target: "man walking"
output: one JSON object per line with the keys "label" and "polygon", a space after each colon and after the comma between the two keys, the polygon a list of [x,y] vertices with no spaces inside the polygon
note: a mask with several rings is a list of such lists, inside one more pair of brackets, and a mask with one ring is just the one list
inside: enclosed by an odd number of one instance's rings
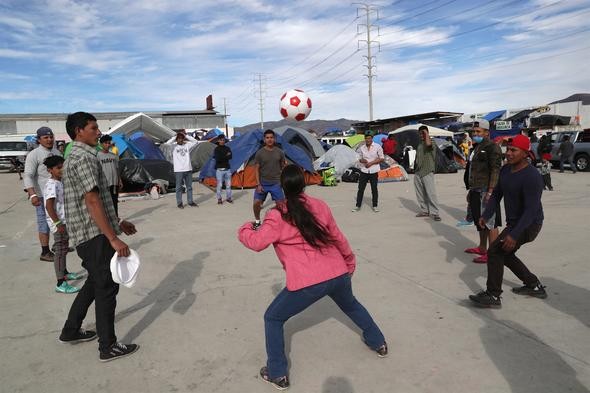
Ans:
{"label": "man walking", "polygon": [[42,250],[40,257],[41,261],[54,262],[54,254],[49,247],[49,236],[50,230],[47,221],[44,204],[43,193],[47,182],[51,176],[44,164],[44,160],[50,156],[57,155],[61,156],[61,152],[54,147],[54,135],[52,131],[49,127],[40,127],[36,133],[39,146],[30,152],[26,157],[23,178],[24,188],[28,195],[29,200],[36,210],[36,215],[38,235]]}
{"label": "man walking", "polygon": [[372,197],[372,209],[374,212],[378,212],[378,190],[377,186],[378,180],[378,173],[380,169],[380,164],[384,159],[384,154],[382,148],[377,144],[373,143],[373,138],[370,132],[366,132],[364,136],[365,138],[365,144],[360,147],[357,152],[360,156],[359,163],[361,164],[359,181],[356,202],[356,204],[352,211],[357,213],[361,208],[362,203],[367,182],[370,182]]}
{"label": "man walking", "polygon": [[110,151],[113,144],[111,135],[103,135],[100,139],[100,147],[103,149],[99,151],[97,156],[101,164],[104,173],[107,179],[107,182],[113,202],[115,212],[119,217],[118,208],[118,198],[119,188],[121,185],[121,180],[119,174],[119,160],[118,156]]}
{"label": "man walking", "polygon": [[233,203],[231,185],[231,174],[230,161],[232,157],[232,151],[226,144],[226,137],[223,135],[218,138],[218,145],[215,149],[213,155],[215,160],[216,178],[216,194],[219,206],[223,203],[221,189],[222,191],[222,185],[225,184],[226,192],[226,200],[229,204]]}
{"label": "man walking", "polygon": [[521,287],[516,287],[511,290],[517,294],[546,299],[547,295],[545,288],[538,279],[515,254],[523,244],[534,241],[541,229],[544,217],[541,199],[543,188],[543,181],[538,171],[527,160],[530,148],[530,140],[522,135],[517,135],[510,143],[506,152],[507,163],[500,172],[498,184],[494,190],[492,195],[480,220],[482,225],[493,216],[497,204],[503,197],[506,214],[507,226],[491,245],[488,251],[488,267],[487,289],[469,297],[475,305],[482,307],[500,308],[504,265],[508,267],[525,285]]}
{"label": "man walking", "polygon": [[437,197],[434,180],[436,151],[429,135],[429,131],[427,126],[423,125],[419,127],[420,138],[421,140],[416,150],[416,157],[414,165],[414,187],[418,203],[421,210],[415,217],[427,217],[432,216],[434,221],[441,221],[439,213]]}
{"label": "man walking", "polygon": [[278,204],[283,202],[285,198],[280,183],[280,177],[282,169],[286,166],[286,159],[283,151],[275,145],[275,134],[273,130],[267,129],[264,133],[264,146],[258,150],[254,158],[255,164],[255,173],[257,186],[254,193],[253,211],[255,219],[252,228],[256,229],[261,225],[260,216],[262,205],[268,194],[270,192],[272,200]]}
{"label": "man walking", "polygon": [[198,143],[197,140],[188,135],[186,135],[184,131],[179,131],[176,136],[169,139],[166,143],[174,146],[173,154],[173,164],[175,176],[176,188],[176,200],[178,208],[183,209],[182,192],[183,183],[186,188],[187,198],[187,202],[189,206],[194,207],[198,206],[193,200],[192,175],[192,167],[190,155],[191,149]]}
{"label": "man walking", "polygon": [[564,163],[566,162],[569,164],[570,168],[575,175],[576,171],[576,167],[573,161],[574,147],[573,143],[570,140],[570,136],[566,134],[563,138],[563,141],[558,148],[558,152],[557,153],[560,157],[560,168],[559,172],[562,173],[564,172]]}
{"label": "man walking", "polygon": [[[71,152],[65,163],[63,176],[65,199],[65,212],[70,240],[75,246],[83,266],[88,272],[87,280],[77,295],[71,307],[59,339],[63,343],[73,343],[93,340],[98,334],[99,342],[99,360],[105,362],[127,356],[138,350],[139,346],[135,344],[125,345],[117,342],[114,326],[116,302],[116,297],[119,287],[112,279],[109,262],[115,253],[123,257],[130,256],[129,246],[117,237],[122,232],[128,235],[136,233],[135,226],[125,220],[119,221],[115,211],[105,175],[98,160],[96,147],[100,133],[95,117],[89,113],[78,112],[67,116],[66,127],[68,134],[74,141]],[[91,303],[95,301],[96,323],[97,332],[87,331],[81,328]]]}
{"label": "man walking", "polygon": [[489,122],[484,119],[476,119],[473,125],[473,141],[476,145],[471,157],[469,171],[469,188],[468,197],[473,219],[479,234],[479,243],[478,247],[464,249],[466,253],[475,254],[480,255],[472,260],[475,263],[487,263],[487,245],[492,243],[498,237],[498,227],[502,226],[501,219],[501,209],[498,203],[494,212],[483,226],[479,224],[481,215],[498,181],[499,172],[502,165],[502,152],[499,146],[489,139]]}

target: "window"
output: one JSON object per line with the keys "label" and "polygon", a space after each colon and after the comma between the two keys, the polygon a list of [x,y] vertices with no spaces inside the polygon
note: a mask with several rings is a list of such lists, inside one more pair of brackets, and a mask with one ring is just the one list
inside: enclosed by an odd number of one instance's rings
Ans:
{"label": "window", "polygon": [[26,152],[28,151],[27,147],[27,143],[25,141],[21,142],[0,142],[0,151],[21,151]]}

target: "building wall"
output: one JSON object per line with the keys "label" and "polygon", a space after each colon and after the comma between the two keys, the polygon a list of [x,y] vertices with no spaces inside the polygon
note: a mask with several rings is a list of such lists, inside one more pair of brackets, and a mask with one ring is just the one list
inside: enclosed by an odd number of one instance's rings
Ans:
{"label": "building wall", "polygon": [[583,129],[590,128],[590,105],[582,105],[582,101],[575,101],[577,102],[572,102],[553,104],[547,106],[551,109],[543,114],[552,114],[571,117],[570,123],[576,125],[580,125]]}

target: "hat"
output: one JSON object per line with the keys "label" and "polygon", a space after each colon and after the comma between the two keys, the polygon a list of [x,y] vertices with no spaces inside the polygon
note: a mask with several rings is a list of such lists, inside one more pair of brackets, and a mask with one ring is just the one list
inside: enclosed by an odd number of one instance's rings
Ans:
{"label": "hat", "polygon": [[530,139],[527,137],[523,135],[517,135],[509,141],[508,145],[511,146],[516,147],[527,152],[529,151],[531,146]]}
{"label": "hat", "polygon": [[489,130],[489,121],[480,118],[478,119],[474,119],[473,122],[473,127],[477,127]]}
{"label": "hat", "polygon": [[48,127],[45,126],[41,127],[36,131],[37,137],[48,136],[46,135],[52,136],[54,135],[52,130]]}
{"label": "hat", "polygon": [[112,278],[115,283],[121,284],[129,288],[133,287],[136,281],[140,265],[140,260],[136,251],[130,248],[130,255],[127,257],[119,257],[116,252],[112,258],[110,263],[110,267]]}

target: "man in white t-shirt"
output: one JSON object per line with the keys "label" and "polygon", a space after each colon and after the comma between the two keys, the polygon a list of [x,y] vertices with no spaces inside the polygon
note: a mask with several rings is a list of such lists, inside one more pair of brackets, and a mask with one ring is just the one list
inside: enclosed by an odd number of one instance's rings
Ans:
{"label": "man in white t-shirt", "polygon": [[182,186],[185,185],[187,194],[187,202],[189,206],[194,207],[198,206],[193,200],[192,175],[192,167],[190,155],[190,151],[198,142],[197,140],[181,131],[174,137],[169,140],[165,143],[174,146],[173,154],[173,165],[175,174],[176,186],[176,200],[178,208],[183,209],[184,207],[182,199]]}
{"label": "man in white t-shirt", "polygon": [[356,151],[360,156],[359,162],[361,166],[361,171],[359,179],[358,189],[356,201],[356,205],[351,211],[356,212],[360,210],[367,182],[370,182],[372,195],[372,208],[374,212],[378,212],[378,191],[377,187],[378,177],[378,173],[380,169],[380,164],[384,159],[384,154],[380,145],[373,143],[373,138],[371,133],[367,132],[365,135],[365,143]]}

